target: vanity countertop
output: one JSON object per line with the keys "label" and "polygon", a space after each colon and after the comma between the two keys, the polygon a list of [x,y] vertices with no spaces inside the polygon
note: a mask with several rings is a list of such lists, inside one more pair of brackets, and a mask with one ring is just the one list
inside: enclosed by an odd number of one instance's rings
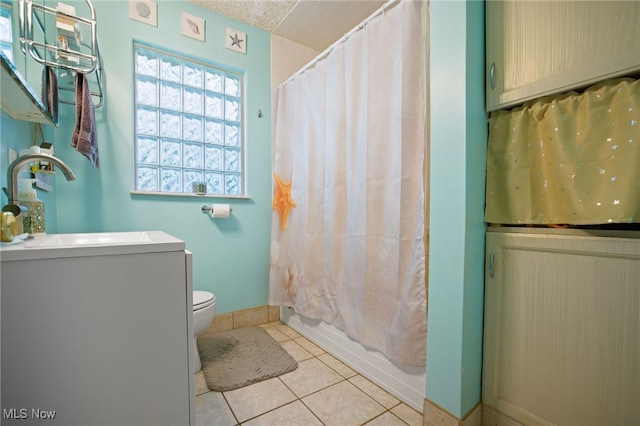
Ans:
{"label": "vanity countertop", "polygon": [[0,258],[1,262],[53,258],[91,256],[153,252],[177,251],[185,249],[185,242],[162,231],[136,231],[130,232],[79,233],[59,234],[49,234],[14,243],[3,243],[0,249]]}

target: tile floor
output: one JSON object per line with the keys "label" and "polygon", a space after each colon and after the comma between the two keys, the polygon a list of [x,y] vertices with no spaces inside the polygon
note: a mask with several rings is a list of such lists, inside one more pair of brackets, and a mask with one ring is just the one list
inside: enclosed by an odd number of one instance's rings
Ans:
{"label": "tile floor", "polygon": [[406,425],[419,426],[423,424],[422,415],[373,383],[283,323],[279,321],[261,325],[265,330],[286,349],[298,363],[298,368],[290,373],[245,387],[226,392],[213,392],[208,390],[202,372],[196,373],[196,425],[227,426],[242,425],[307,426],[322,425],[331,426],[372,425],[385,426]]}

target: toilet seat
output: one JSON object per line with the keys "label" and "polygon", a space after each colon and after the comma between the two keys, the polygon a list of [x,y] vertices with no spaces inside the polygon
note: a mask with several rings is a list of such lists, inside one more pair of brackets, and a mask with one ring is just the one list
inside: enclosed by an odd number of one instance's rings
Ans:
{"label": "toilet seat", "polygon": [[195,311],[203,309],[215,303],[215,295],[209,292],[203,291],[193,291],[193,310]]}

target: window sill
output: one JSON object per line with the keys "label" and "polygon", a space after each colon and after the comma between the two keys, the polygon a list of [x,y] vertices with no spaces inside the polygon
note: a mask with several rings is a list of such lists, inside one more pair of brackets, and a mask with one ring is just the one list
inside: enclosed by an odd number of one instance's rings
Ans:
{"label": "window sill", "polygon": [[236,196],[228,195],[212,195],[214,194],[199,195],[191,193],[175,193],[159,192],[137,191],[130,191],[131,196],[151,196],[174,197],[182,197],[208,199],[226,199],[245,200],[249,200],[252,198],[247,195]]}

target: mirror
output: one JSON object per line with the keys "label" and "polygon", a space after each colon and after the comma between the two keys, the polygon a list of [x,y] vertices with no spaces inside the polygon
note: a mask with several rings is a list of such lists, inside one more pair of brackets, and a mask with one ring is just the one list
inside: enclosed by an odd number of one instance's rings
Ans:
{"label": "mirror", "polygon": [[0,76],[2,96],[1,102],[2,108],[8,115],[15,119],[41,123],[50,124],[57,126],[57,123],[49,113],[37,94],[35,94],[20,72],[16,68],[13,63],[6,57],[4,53],[0,53],[1,71],[1,78]]}
{"label": "mirror", "polygon": [[57,126],[57,122],[49,113],[41,98],[42,86],[42,66],[29,58],[22,52],[20,43],[21,3],[17,0],[0,0],[0,7],[0,57],[2,72],[2,107],[12,118],[49,124]]}

